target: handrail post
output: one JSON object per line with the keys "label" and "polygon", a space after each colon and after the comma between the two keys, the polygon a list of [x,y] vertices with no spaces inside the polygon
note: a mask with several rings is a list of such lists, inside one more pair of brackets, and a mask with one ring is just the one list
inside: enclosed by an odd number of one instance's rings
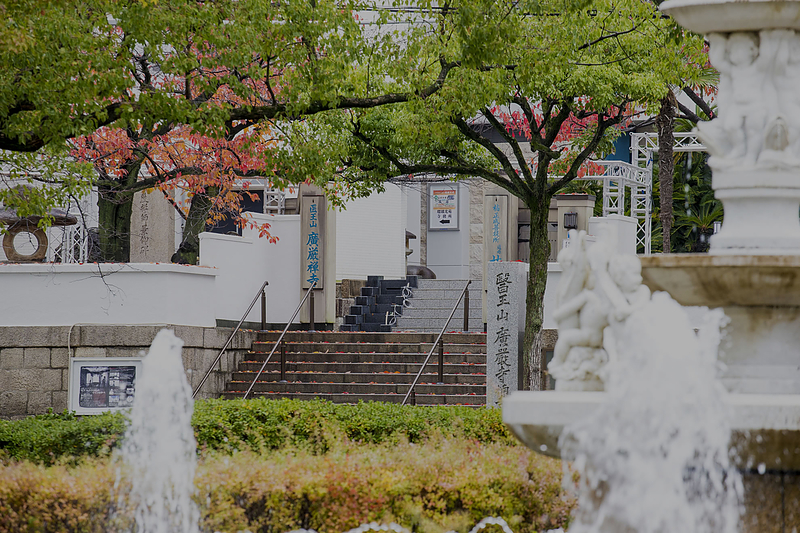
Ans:
{"label": "handrail post", "polygon": [[262,287],[261,296],[261,331],[266,331],[266,305],[267,303],[265,290]]}
{"label": "handrail post", "polygon": [[410,397],[410,403],[412,406],[416,406],[416,400],[415,391],[412,389]]}
{"label": "handrail post", "polygon": [[285,382],[287,381],[285,376],[286,372],[286,346],[284,341],[281,341],[280,344],[281,353],[280,366],[280,382]]}
{"label": "handrail post", "polygon": [[440,346],[440,364],[439,375],[440,383],[443,383],[443,336],[446,329],[454,315],[471,282],[467,280],[467,283],[461,292],[438,336],[432,345],[421,367],[402,401],[402,405],[406,404],[410,397],[415,394],[415,387],[432,356],[437,347]]}
{"label": "handrail post", "polygon": [[444,342],[443,337],[440,337],[438,344],[439,353],[438,372],[438,380],[437,384],[444,384]]}
{"label": "handrail post", "polygon": [[464,313],[463,332],[469,332],[469,290],[467,285],[464,295]]}
{"label": "handrail post", "polygon": [[[243,399],[247,399],[247,398],[254,387],[258,379],[264,370],[286,334],[295,318],[302,308],[309,296],[313,291],[314,286],[316,285],[316,281],[311,284],[311,285],[301,300],[290,319],[288,321],[284,329],[272,349],[254,378],[248,389],[244,394]],[[254,299],[253,304],[256,303]]]}
{"label": "handrail post", "polygon": [[233,330],[214,361],[204,375],[199,384],[194,390],[192,395],[192,399],[195,398],[215,367],[222,357],[235,335],[258,300],[260,293],[263,297],[265,288],[269,283],[265,280],[261,287],[253,299],[237,325]]}
{"label": "handrail post", "polygon": [[315,318],[314,314],[315,306],[315,301],[313,289],[310,295],[309,304],[309,320],[310,324],[309,327],[309,331],[315,331]]}

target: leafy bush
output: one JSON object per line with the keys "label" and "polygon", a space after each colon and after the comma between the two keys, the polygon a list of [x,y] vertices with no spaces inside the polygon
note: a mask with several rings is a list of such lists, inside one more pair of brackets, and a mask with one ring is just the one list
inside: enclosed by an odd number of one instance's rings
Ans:
{"label": "leafy bush", "polygon": [[[323,401],[307,401],[256,399],[247,401],[235,400],[209,400],[196,402],[193,423],[199,449],[227,453],[247,449],[258,452],[289,447],[300,447],[318,454],[325,453],[343,441],[370,444],[401,441],[420,442],[434,435],[440,435],[513,445],[517,443],[502,422],[500,410],[459,407],[419,407],[373,402],[350,405],[339,405]],[[81,458],[106,456],[120,442],[127,424],[125,417],[119,413],[80,417],[66,412],[62,414],[48,414],[16,421],[0,421],[0,457],[37,462],[50,465],[59,460],[75,462]]]}
{"label": "leafy bush", "polygon": [[325,453],[337,442],[343,439],[363,443],[378,443],[403,439],[412,442],[419,442],[435,434],[513,445],[516,441],[502,422],[501,411],[494,409],[459,407],[418,407],[376,402],[366,402],[353,405],[340,405],[322,401],[310,401],[257,399],[248,401],[234,400],[211,400],[196,403],[193,421],[198,444],[214,450],[239,450],[248,448],[254,451],[277,449],[287,446],[305,446],[317,453]]}
{"label": "leafy bush", "polygon": [[50,465],[59,460],[74,461],[87,456],[100,457],[108,455],[123,435],[127,425],[125,417],[119,413],[107,413],[95,416],[79,417],[66,411],[61,414],[51,413],[14,421],[0,420],[0,449],[5,456],[16,459],[22,459]]}
{"label": "leafy bush", "polygon": [[[474,440],[433,437],[422,443],[398,442],[375,445],[342,444],[324,455],[290,449],[259,454],[248,451],[226,454],[210,454],[200,462],[195,484],[202,517],[202,528],[207,531],[258,531],[279,533],[308,527],[324,533],[341,532],[370,521],[396,522],[419,533],[438,533],[452,529],[464,533],[486,516],[502,516],[516,533],[527,533],[565,526],[574,502],[563,496],[559,461],[537,455],[523,447],[510,447],[497,443],[482,444]],[[60,465],[48,468],[24,462],[0,466],[0,533],[25,531],[48,532],[76,531],[117,533],[130,524],[130,511],[124,497],[126,482],[117,480],[113,459],[86,461],[76,466]]]}

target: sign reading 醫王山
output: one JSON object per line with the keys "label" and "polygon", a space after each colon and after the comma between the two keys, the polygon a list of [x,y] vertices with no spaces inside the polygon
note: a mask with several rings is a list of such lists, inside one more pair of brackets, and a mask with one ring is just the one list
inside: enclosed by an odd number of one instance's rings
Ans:
{"label": "sign reading \u91ab\u738b\u5c71", "polygon": [[430,184],[429,191],[430,196],[429,201],[429,229],[434,230],[451,229],[458,230],[458,189],[456,184],[450,183],[444,183],[440,184]]}
{"label": "sign reading \u91ab\u738b\u5c71", "polygon": [[301,283],[302,289],[307,289],[316,281],[315,289],[323,289],[323,254],[325,233],[324,229],[325,215],[326,210],[324,196],[320,195],[302,195],[300,199],[301,209]]}

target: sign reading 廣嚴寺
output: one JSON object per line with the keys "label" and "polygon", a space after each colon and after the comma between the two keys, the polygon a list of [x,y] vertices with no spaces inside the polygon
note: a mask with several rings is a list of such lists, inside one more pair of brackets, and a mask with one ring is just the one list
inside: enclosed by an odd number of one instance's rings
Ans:
{"label": "sign reading \u5ee3\u56b4\u5bfa", "polygon": [[429,184],[429,230],[458,229],[458,186],[452,183]]}
{"label": "sign reading \u5ee3\u56b4\u5bfa", "polygon": [[325,232],[324,227],[326,209],[325,204],[325,197],[321,195],[301,195],[301,289],[307,289],[316,281],[315,289],[323,289],[323,256]]}
{"label": "sign reading \u5ee3\u56b4\u5bfa", "polygon": [[487,334],[486,338],[487,350],[487,407],[500,407],[503,398],[514,391],[519,390],[520,374],[520,349],[524,332],[526,281],[527,264],[516,262],[494,261],[489,263],[487,275]]}

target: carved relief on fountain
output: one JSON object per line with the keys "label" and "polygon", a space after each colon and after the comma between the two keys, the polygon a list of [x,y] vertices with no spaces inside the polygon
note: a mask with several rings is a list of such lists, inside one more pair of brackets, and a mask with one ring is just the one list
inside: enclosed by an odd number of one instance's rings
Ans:
{"label": "carved relief on fountain", "polygon": [[710,163],[715,170],[737,168],[791,169],[800,170],[800,159],[797,155],[800,148],[800,95],[796,91],[800,78],[800,38],[794,30],[778,29],[758,32],[712,33],[708,35],[710,61],[720,73],[718,105],[719,119],[699,124],[698,129],[702,139],[713,156]]}

